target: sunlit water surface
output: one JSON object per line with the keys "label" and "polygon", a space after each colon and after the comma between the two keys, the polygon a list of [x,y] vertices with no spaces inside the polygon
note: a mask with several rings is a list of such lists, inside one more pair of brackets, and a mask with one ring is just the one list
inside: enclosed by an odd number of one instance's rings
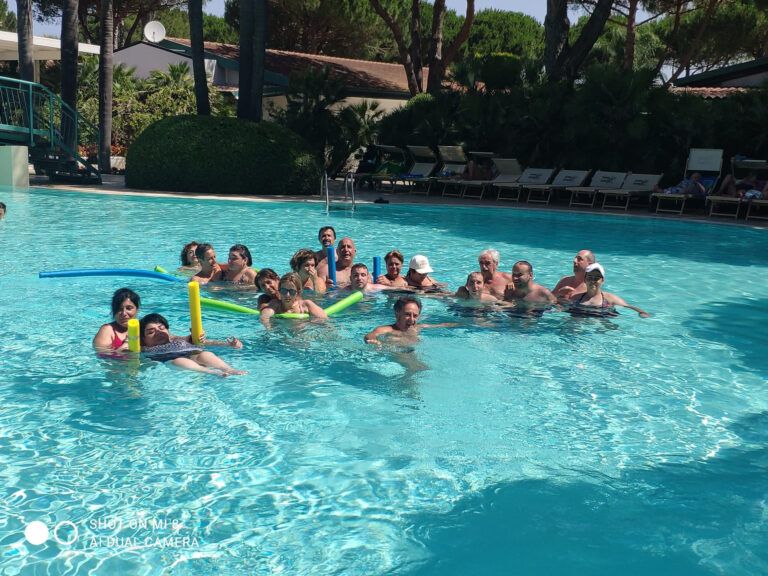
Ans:
{"label": "sunlit water surface", "polygon": [[[5,574],[756,574],[768,574],[768,352],[768,231],[739,226],[508,209],[369,205],[325,215],[320,204],[207,201],[0,190],[10,212],[0,224],[0,484],[0,573]],[[37,271],[86,267],[175,268],[182,244],[193,239],[212,242],[223,261],[231,243],[248,244],[257,266],[286,271],[294,249],[317,246],[316,230],[326,223],[357,240],[359,261],[368,262],[396,246],[406,254],[427,253],[438,279],[458,287],[486,247],[499,249],[505,271],[519,258],[533,262],[537,281],[550,287],[569,270],[574,252],[591,247],[606,269],[606,288],[654,314],[646,320],[629,311],[614,319],[575,318],[553,311],[538,319],[467,315],[446,299],[425,299],[424,322],[459,322],[459,328],[429,330],[412,353],[365,346],[362,336],[376,325],[391,322],[393,298],[370,298],[321,326],[281,321],[267,333],[254,317],[204,311],[205,330],[212,339],[236,335],[246,343],[243,350],[222,349],[220,356],[249,375],[224,379],[173,370],[161,363],[99,360],[89,345],[94,332],[109,319],[109,300],[114,289],[127,285],[142,294],[142,312],[163,312],[175,333],[187,333],[189,317],[184,286],[137,278],[38,279]],[[43,545],[25,541],[24,528],[35,519],[56,530]],[[253,304],[256,295],[217,293],[213,296]]]}

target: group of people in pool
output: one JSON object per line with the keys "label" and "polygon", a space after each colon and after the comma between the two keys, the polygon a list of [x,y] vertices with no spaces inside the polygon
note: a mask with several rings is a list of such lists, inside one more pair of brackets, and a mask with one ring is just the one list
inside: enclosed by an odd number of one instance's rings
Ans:
{"label": "group of people in pool", "polygon": [[[510,274],[499,271],[499,252],[485,249],[478,257],[479,270],[469,274],[464,285],[453,294],[430,276],[433,270],[426,256],[416,254],[410,259],[407,274],[401,275],[405,260],[401,252],[392,249],[385,257],[386,273],[373,279],[366,265],[354,262],[356,248],[352,238],[342,238],[333,254],[334,263],[328,263],[327,248],[335,244],[336,232],[327,225],[318,232],[321,250],[301,249],[289,260],[292,271],[280,276],[272,269],[253,270],[251,253],[242,243],[230,247],[227,264],[218,264],[214,248],[210,244],[193,242],[185,246],[181,254],[181,270],[193,274],[192,278],[202,284],[225,282],[240,286],[253,286],[262,292],[257,302],[262,322],[269,326],[270,318],[279,313],[306,313],[312,318],[327,318],[325,311],[312,300],[303,298],[304,289],[321,295],[333,285],[329,273],[329,266],[334,266],[338,290],[359,290],[369,295],[384,290],[435,296],[454,296],[458,299],[512,308],[525,313],[537,313],[554,306],[561,306],[575,315],[611,316],[617,314],[616,307],[626,307],[646,318],[649,313],[602,289],[606,273],[590,250],[580,250],[573,259],[573,274],[561,278],[552,291],[535,282],[532,264],[524,260],[516,261]],[[140,320],[141,349],[152,359],[171,362],[175,367],[225,376],[241,373],[204,348],[210,346],[242,347],[242,343],[235,337],[222,341],[203,340],[197,345],[189,338],[170,334],[167,320],[159,314],[149,314]],[[113,295],[112,306],[113,321],[102,326],[92,342],[100,350],[127,350],[128,321],[138,315],[140,300],[139,295],[127,288],[122,288]],[[417,323],[423,307],[421,301],[411,294],[399,297],[394,306],[395,323],[377,327],[365,336],[366,343],[379,343],[381,338],[414,340],[422,328],[445,327],[453,324],[426,325]]]}

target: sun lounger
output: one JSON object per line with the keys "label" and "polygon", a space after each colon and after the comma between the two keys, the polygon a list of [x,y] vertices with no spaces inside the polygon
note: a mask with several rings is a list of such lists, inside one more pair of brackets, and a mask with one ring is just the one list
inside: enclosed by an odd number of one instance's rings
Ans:
{"label": "sun lounger", "polygon": [[[522,169],[517,159],[511,158],[493,158],[492,160],[497,174],[495,178],[486,180],[461,180],[459,182],[462,187],[462,197],[469,198],[477,198],[482,199],[484,193],[486,189],[500,184],[504,184],[516,182],[522,172]],[[479,195],[476,195],[476,190],[479,190]]]}
{"label": "sun lounger", "polygon": [[706,202],[709,206],[708,217],[718,216],[719,217],[731,217],[735,219],[738,219],[741,209],[741,207],[744,202],[741,198],[731,196],[719,195],[711,195],[706,198]]}
{"label": "sun lounger", "polygon": [[[438,146],[438,150],[441,162],[438,177],[438,183],[443,183],[442,196],[461,196],[461,187],[457,184],[461,178],[451,178],[451,176],[461,175],[465,172],[468,160],[466,154],[461,146]],[[456,191],[451,190],[456,187]]]}
{"label": "sun lounger", "polygon": [[751,219],[762,220],[768,220],[768,199],[756,199],[749,201],[746,216],[747,221]]}
{"label": "sun lounger", "polygon": [[590,170],[560,170],[550,184],[528,184],[523,187],[528,191],[527,203],[541,203],[549,206],[553,192],[557,192],[571,187],[583,185],[589,175]]}
{"label": "sun lounger", "polygon": [[[628,174],[625,172],[617,172],[597,171],[592,178],[589,186],[575,186],[566,188],[570,195],[569,207],[578,206],[585,206],[594,207],[598,191],[615,190],[620,188]],[[586,196],[589,201],[584,201],[579,199]]]}
{"label": "sun lounger", "polygon": [[432,149],[427,146],[408,145],[407,149],[413,159],[412,163],[407,174],[403,174],[401,180],[407,187],[409,193],[417,191],[417,185],[422,184],[427,184],[426,190],[427,192],[432,181],[432,177],[438,165],[437,157]]}
{"label": "sun lounger", "polygon": [[[642,197],[650,200],[650,196],[664,174],[632,174],[630,173],[624,181],[620,189],[616,190],[599,190],[603,195],[602,209],[611,208],[620,208],[625,211],[628,209],[631,199],[635,197]],[[616,201],[609,204],[609,199]]]}
{"label": "sun lounger", "polygon": [[369,175],[376,185],[381,188],[385,182],[388,182],[392,190],[400,175],[406,171],[408,163],[404,150],[396,146],[382,145],[376,145],[381,152],[382,161],[375,172]]}
{"label": "sun lounger", "polygon": [[[705,188],[705,194],[709,195],[715,188],[720,178],[722,166],[723,149],[690,148],[683,177],[688,178],[697,171],[702,175],[701,181]],[[651,194],[651,199],[656,201],[656,213],[663,213],[682,214],[689,199],[694,198],[694,195],[688,194],[658,192]]]}
{"label": "sun lounger", "polygon": [[[497,183],[493,185],[497,188],[497,200],[505,200],[519,202],[523,190],[527,189],[527,185],[546,185],[549,181],[554,173],[554,169],[540,168],[526,168],[515,182],[507,183]],[[501,195],[506,194],[506,196]]]}

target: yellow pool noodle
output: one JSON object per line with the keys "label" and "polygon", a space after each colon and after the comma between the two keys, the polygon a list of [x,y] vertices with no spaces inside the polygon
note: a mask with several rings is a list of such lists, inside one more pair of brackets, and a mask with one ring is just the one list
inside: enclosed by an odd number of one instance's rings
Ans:
{"label": "yellow pool noodle", "polygon": [[128,320],[128,345],[129,351],[134,352],[140,352],[141,348],[140,341],[140,325],[139,320],[135,319]]}
{"label": "yellow pool noodle", "polygon": [[200,344],[201,336],[203,332],[201,310],[200,289],[198,281],[188,282],[189,302],[191,321],[191,330],[193,343]]}

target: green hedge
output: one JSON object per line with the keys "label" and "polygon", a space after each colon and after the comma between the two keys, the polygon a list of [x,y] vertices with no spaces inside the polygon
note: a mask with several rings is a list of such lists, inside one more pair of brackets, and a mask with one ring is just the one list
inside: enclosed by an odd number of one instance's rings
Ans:
{"label": "green hedge", "polygon": [[255,123],[228,117],[176,116],[162,119],[148,127],[129,148],[127,155],[126,185],[133,188],[178,191],[222,193],[227,194],[305,195],[317,193],[321,169],[304,140],[286,128],[267,122]]}

